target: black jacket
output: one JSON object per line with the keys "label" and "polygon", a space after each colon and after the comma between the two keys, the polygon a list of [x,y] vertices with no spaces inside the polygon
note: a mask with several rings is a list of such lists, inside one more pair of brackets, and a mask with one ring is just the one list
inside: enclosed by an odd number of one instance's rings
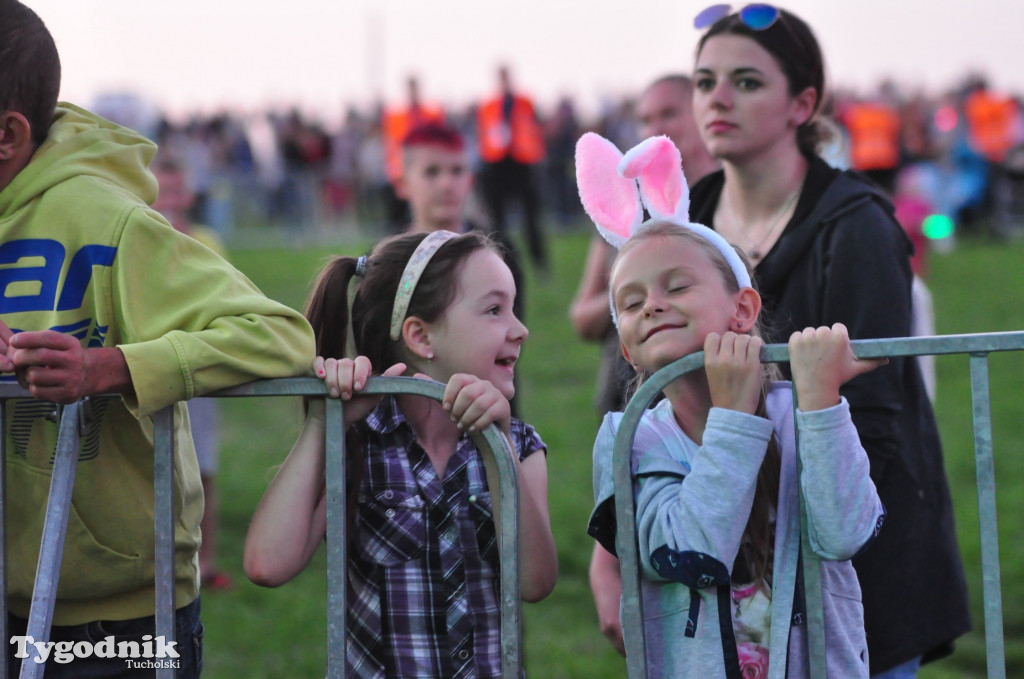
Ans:
{"label": "black jacket", "polygon": [[[970,628],[966,582],[956,537],[953,512],[937,424],[915,359],[891,358],[888,365],[852,380],[841,391],[851,405],[852,417],[871,462],[871,474],[888,514],[878,539],[854,562],[863,592],[872,675],[922,655],[929,661],[952,652],[952,642]],[[855,172],[839,172],[817,157],[811,163],[795,213],[777,243],[754,270],[763,300],[768,343],[787,342],[792,331],[843,322],[853,339],[908,337],[911,326],[911,243],[894,216],[891,202],[875,187]],[[721,170],[703,179],[691,189],[691,220],[713,228],[713,215],[725,180]]]}

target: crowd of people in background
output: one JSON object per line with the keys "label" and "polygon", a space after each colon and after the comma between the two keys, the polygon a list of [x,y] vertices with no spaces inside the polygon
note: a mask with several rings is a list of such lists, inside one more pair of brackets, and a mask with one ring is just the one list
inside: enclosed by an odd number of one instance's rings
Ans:
{"label": "crowd of people in background", "polygon": [[[173,405],[175,643],[181,642],[177,676],[198,678],[204,664],[200,593],[230,587],[211,552],[216,518],[216,423],[200,425],[197,398],[252,380],[316,374],[331,397],[346,400],[346,562],[345,673],[360,676],[507,676],[511,655],[503,645],[498,577],[504,563],[520,583],[510,594],[538,603],[554,589],[559,562],[548,504],[547,444],[516,413],[516,366],[526,337],[520,257],[506,237],[518,221],[532,267],[544,280],[548,265],[544,230],[591,218],[612,252],[592,244],[569,318],[579,336],[616,348],[637,383],[704,347],[704,369],[668,379],[641,417],[628,451],[626,487],[611,472],[627,391],[603,415],[593,451],[595,503],[586,532],[598,541],[589,573],[601,630],[618,651],[666,676],[767,676],[808,677],[822,663],[830,676],[913,679],[921,665],[949,655],[972,621],[932,393],[912,358],[855,359],[849,340],[923,335],[917,284],[926,264],[910,240],[973,229],[1006,238],[1024,231],[1024,134],[1019,102],[974,75],[943,97],[907,96],[888,82],[875,93],[826,95],[824,58],[810,25],[772,5],[712,6],[698,14],[694,78],[668,74],[586,120],[569,98],[548,111],[500,67],[493,92],[458,112],[430,100],[410,77],[405,100],[349,113],[338,130],[298,112],[200,117],[179,125],[132,96],[105,98],[88,110],[57,101],[62,74],[55,42],[40,18],[17,0],[1,0],[0,90],[0,217],[12,284],[0,307],[0,370],[32,395],[12,403],[7,510],[24,525],[9,536],[8,628],[23,642],[7,652],[0,674],[25,665],[40,606],[48,606],[43,634],[84,661],[48,677],[142,676],[106,653],[77,653],[101,634],[155,638],[152,466],[154,414]],[[325,489],[325,406],[311,399],[302,431],[253,515],[243,555],[246,577],[275,588],[301,573],[323,542],[333,492]],[[242,223],[299,232],[356,230],[382,238],[367,256],[336,256],[319,273],[303,313],[266,297],[216,250]],[[32,568],[48,508],[40,503],[57,434],[50,402],[72,404],[91,397],[79,459],[59,592],[40,605]],[[513,555],[500,550],[495,489],[471,434],[495,424],[511,450],[518,512]],[[370,376],[424,376],[447,384],[440,406],[417,396],[361,394]],[[626,590],[616,551],[631,543],[613,507],[623,494],[634,494],[641,598]],[[789,339],[789,358],[779,367],[760,363],[760,347]]]}
{"label": "crowd of people in background", "polygon": [[[471,106],[454,108],[421,96],[418,79],[409,77],[405,99],[367,109],[349,108],[340,124],[332,126],[297,109],[244,115],[227,113],[194,116],[183,122],[172,121],[155,111],[141,116],[142,105],[128,97],[112,97],[92,107],[102,114],[139,130],[186,162],[198,197],[194,217],[228,238],[237,224],[265,224],[296,229],[345,229],[357,225],[371,233],[396,232],[408,225],[408,213],[394,192],[400,138],[416,121],[443,120],[458,129],[467,141],[472,170],[478,179],[472,211],[482,223],[494,218],[495,200],[488,175],[499,169],[506,181],[509,168],[488,160],[486,97]],[[925,215],[944,215],[960,230],[987,230],[1004,236],[1020,232],[1024,223],[1024,133],[1020,96],[991,88],[982,76],[970,76],[941,95],[929,95],[883,82],[870,94],[837,89],[825,113],[835,129],[823,155],[834,166],[862,170],[893,196],[896,206],[916,224],[910,229],[919,231]],[[574,183],[573,146],[583,131],[594,131],[625,148],[639,140],[636,111],[637,94],[605,101],[596,115],[584,115],[573,97],[534,106],[541,148],[534,150],[533,171],[527,178],[513,174],[522,197],[523,229],[530,235],[535,209],[555,224],[566,225],[583,218]],[[536,262],[543,259],[543,245],[529,243]]]}

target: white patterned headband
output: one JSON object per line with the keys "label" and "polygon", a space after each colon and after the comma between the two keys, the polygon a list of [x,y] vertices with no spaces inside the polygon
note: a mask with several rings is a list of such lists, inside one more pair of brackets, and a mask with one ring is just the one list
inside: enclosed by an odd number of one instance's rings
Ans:
{"label": "white patterned headband", "polygon": [[418,245],[406,265],[399,282],[394,303],[390,329],[390,339],[396,342],[401,335],[401,330],[415,288],[431,259],[442,245],[449,240],[458,236],[457,233],[442,230],[430,233]]}

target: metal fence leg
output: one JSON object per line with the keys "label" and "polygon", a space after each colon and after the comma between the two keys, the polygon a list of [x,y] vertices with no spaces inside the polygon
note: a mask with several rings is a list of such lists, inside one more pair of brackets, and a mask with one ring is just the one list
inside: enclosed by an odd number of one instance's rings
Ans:
{"label": "metal fence leg", "polygon": [[501,568],[500,578],[501,612],[502,677],[524,677],[523,660],[519,539],[519,482],[511,462],[514,454],[494,425],[490,425],[487,429],[474,437],[479,449],[483,452],[489,487],[494,488],[492,479],[497,478],[499,491],[498,512],[495,517],[499,531]]}
{"label": "metal fence leg", "polygon": [[824,679],[828,676],[825,649],[825,630],[823,600],[822,595],[820,558],[814,551],[810,543],[806,501],[800,481],[803,473],[802,452],[800,445],[800,432],[795,420],[798,407],[797,393],[793,389],[794,436],[797,450],[797,472],[796,481],[799,499],[801,544],[800,556],[804,587],[804,599],[806,615],[806,629],[809,658],[808,668],[811,679]]}
{"label": "metal fence leg", "polygon": [[[620,605],[626,651],[627,671],[630,679],[644,679],[648,676],[646,652],[646,635],[644,626],[640,559],[635,526],[635,504],[632,491],[631,458],[633,437],[639,420],[638,414],[627,409],[619,431],[629,428],[631,434],[627,440],[615,440],[614,463],[615,510],[617,519],[616,549],[620,565],[622,593]],[[645,408],[649,402],[649,398],[639,399]]]}
{"label": "metal fence leg", "polygon": [[[79,451],[82,403],[78,402],[64,408],[62,414],[41,544],[27,629],[27,635],[37,642],[49,640],[50,631],[58,584],[63,550]],[[39,656],[38,650],[31,645],[28,649],[28,657],[22,660],[20,675],[21,679],[35,679],[42,677],[45,664],[36,661]]]}
{"label": "metal fence leg", "polygon": [[986,646],[986,655],[989,679],[1006,679],[1001,595],[994,464],[988,366],[988,354],[971,354],[970,359],[978,500]]}
{"label": "metal fence leg", "polygon": [[703,365],[703,355],[685,358],[653,376],[637,390],[625,409],[614,444],[613,461],[614,504],[617,527],[615,541],[621,576],[622,592],[620,604],[626,654],[627,671],[629,679],[647,679],[646,637],[644,624],[640,558],[636,529],[636,517],[631,462],[633,441],[637,428],[645,410],[667,383],[666,375],[679,375]]}
{"label": "metal fence leg", "polygon": [[[162,409],[154,415],[154,507],[155,571],[155,637],[163,636],[167,643],[174,642],[176,633],[175,616],[174,527],[173,498],[174,472],[174,405]],[[157,679],[173,679],[176,671],[172,668],[157,668],[156,673]]]}
{"label": "metal fence leg", "polygon": [[327,679],[345,679],[345,667],[347,604],[346,600],[347,582],[347,506],[345,472],[345,455],[342,400],[327,398],[325,402],[325,457],[327,527],[326,531],[327,569]]}
{"label": "metal fence leg", "polygon": [[7,623],[7,549],[6,468],[7,445],[6,426],[8,414],[8,403],[6,399],[0,399],[0,640],[4,642],[5,649],[0,655],[0,679],[7,679],[9,675],[8,655],[6,649],[10,638]]}

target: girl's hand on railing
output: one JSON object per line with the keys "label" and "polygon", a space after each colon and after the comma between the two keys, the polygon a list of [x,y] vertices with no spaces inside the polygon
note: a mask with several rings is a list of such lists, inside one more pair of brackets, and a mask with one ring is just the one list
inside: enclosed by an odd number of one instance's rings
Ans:
{"label": "girl's hand on railing", "polygon": [[[313,367],[315,374],[324,381],[332,398],[340,398],[347,403],[344,412],[346,428],[352,424],[363,419],[379,402],[381,396],[356,396],[357,392],[363,389],[372,374],[372,367],[368,358],[363,355],[353,359],[346,358],[340,359],[318,357],[314,360]],[[405,363],[398,363],[385,370],[382,376],[387,377],[401,376],[406,370]],[[323,403],[311,404],[311,414],[315,405],[318,414],[322,413]]]}
{"label": "girl's hand on railing", "polygon": [[510,428],[510,406],[508,401],[492,383],[469,374],[457,373],[451,377],[446,387],[442,403],[444,408],[461,429],[472,432],[481,430],[494,422],[508,436]]}
{"label": "girl's hand on railing", "polygon": [[792,334],[789,341],[790,360],[794,385],[797,392],[799,408],[804,411],[819,410],[835,406],[840,402],[839,387],[855,377],[888,363],[888,359],[857,359],[852,350],[847,329],[843,324],[837,323],[830,327],[809,328]]}
{"label": "girl's hand on railing", "polygon": [[760,360],[760,351],[763,344],[761,338],[726,331],[723,336],[716,333],[709,333],[704,342],[705,367],[713,406],[753,414],[756,410],[761,391],[762,367]]}

